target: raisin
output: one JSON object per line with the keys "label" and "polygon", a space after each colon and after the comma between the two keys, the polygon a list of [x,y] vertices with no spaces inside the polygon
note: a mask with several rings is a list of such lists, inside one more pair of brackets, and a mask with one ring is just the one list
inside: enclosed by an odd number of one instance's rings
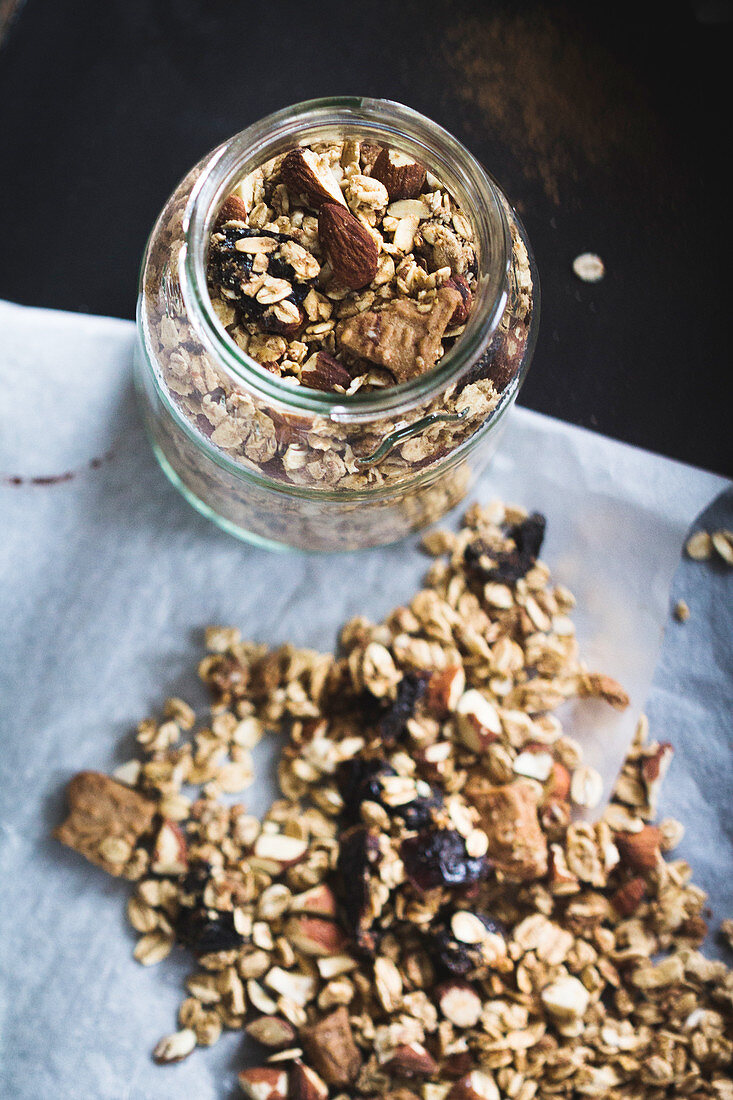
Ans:
{"label": "raisin", "polygon": [[409,830],[421,829],[430,824],[432,811],[442,808],[444,800],[441,792],[431,788],[429,794],[416,797],[413,801],[394,807],[384,801],[381,778],[397,775],[396,769],[382,758],[366,759],[362,757],[354,757],[339,766],[336,775],[336,784],[344,804],[342,820],[345,824],[356,823],[360,818],[360,809],[363,801],[371,801],[380,805],[391,815],[402,819]]}
{"label": "raisin", "polygon": [[521,523],[510,528],[508,534],[513,539],[518,550],[521,554],[525,554],[535,559],[539,556],[544,538],[546,526],[546,520],[542,514],[535,512]]}
{"label": "raisin", "polygon": [[346,831],[341,837],[336,869],[346,925],[352,934],[358,946],[363,950],[373,952],[377,945],[377,932],[369,926],[369,891],[371,871],[381,858],[378,838],[364,826],[358,825]]}
{"label": "raisin", "polygon": [[413,715],[417,703],[426,690],[427,674],[406,673],[398,685],[397,696],[380,718],[378,726],[378,731],[383,741],[388,744],[392,744],[404,735],[408,721]]}
{"label": "raisin", "polygon": [[198,955],[234,949],[242,945],[243,937],[235,930],[232,912],[214,910],[196,906],[182,906],[179,910],[175,923],[175,933],[180,942]]}
{"label": "raisin", "polygon": [[358,821],[361,804],[367,800],[381,803],[382,789],[378,782],[379,776],[393,776],[397,772],[383,758],[366,759],[357,756],[340,764],[336,774],[336,784],[344,804],[343,821]]}
{"label": "raisin", "polygon": [[484,857],[474,858],[468,856],[463,838],[456,830],[431,830],[403,840],[400,851],[408,877],[417,890],[424,891],[443,886],[459,886],[486,878],[490,870],[490,864]]}

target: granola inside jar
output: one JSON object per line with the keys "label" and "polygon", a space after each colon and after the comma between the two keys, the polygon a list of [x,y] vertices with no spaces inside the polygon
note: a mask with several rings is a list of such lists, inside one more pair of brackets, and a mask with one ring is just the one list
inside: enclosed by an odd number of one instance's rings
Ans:
{"label": "granola inside jar", "polygon": [[152,233],[143,264],[139,301],[136,380],[154,449],[165,472],[195,507],[230,532],[261,545],[332,551],[387,543],[434,521],[462,499],[492,455],[531,358],[539,315],[536,272],[522,226],[498,187],[463,146],[435,124],[400,104],[370,99],[317,100],[270,115],[212,152],[188,173],[165,206]]}

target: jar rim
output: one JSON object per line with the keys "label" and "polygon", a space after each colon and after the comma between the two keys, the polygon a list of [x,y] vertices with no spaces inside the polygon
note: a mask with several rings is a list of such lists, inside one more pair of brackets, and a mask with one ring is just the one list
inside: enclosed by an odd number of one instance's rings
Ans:
{"label": "jar rim", "polygon": [[[228,140],[212,154],[192,189],[183,218],[184,243],[179,258],[179,281],[190,320],[200,337],[234,381],[268,401],[338,421],[352,423],[387,414],[400,415],[437,395],[453,383],[486,351],[504,312],[508,298],[508,280],[512,255],[510,229],[497,184],[468,150],[446,130],[418,112],[395,101],[363,97],[335,97],[305,101],[270,114]],[[450,192],[469,210],[482,261],[473,306],[465,331],[434,368],[406,382],[375,391],[347,395],[323,392],[289,384],[275,376],[235,344],[218,319],[209,296],[206,267],[208,241],[219,206],[239,178],[298,142],[324,140],[338,132],[366,133],[385,141],[437,167]]]}

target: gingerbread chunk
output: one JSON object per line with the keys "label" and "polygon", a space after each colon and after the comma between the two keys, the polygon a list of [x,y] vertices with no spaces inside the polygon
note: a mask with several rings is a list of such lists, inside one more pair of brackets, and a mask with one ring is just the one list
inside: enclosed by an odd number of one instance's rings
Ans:
{"label": "gingerbread chunk", "polygon": [[405,382],[431,369],[436,363],[441,347],[441,341],[454,313],[463,304],[461,294],[453,287],[443,286],[438,291],[431,309],[423,313],[416,302],[401,299],[391,302],[378,312],[370,311],[357,314],[344,322],[337,334],[341,348],[390,371],[398,383]]}
{"label": "gingerbread chunk", "polygon": [[547,841],[538,819],[536,793],[530,784],[521,781],[499,786],[491,786],[482,777],[474,776],[466,787],[466,797],[475,805],[481,816],[481,826],[489,837],[488,857],[496,868],[511,877],[523,881],[539,878],[546,873],[548,856]]}
{"label": "gingerbread chunk", "polygon": [[101,773],[88,771],[77,774],[70,781],[67,792],[70,811],[66,819],[54,832],[54,837],[115,877],[122,875],[136,845],[144,835],[150,832],[156,812],[156,804],[137,791]]}
{"label": "gingerbread chunk", "polygon": [[348,1010],[341,1006],[314,1025],[301,1029],[299,1038],[314,1068],[328,1084],[340,1087],[347,1087],[357,1079],[362,1063],[362,1057],[354,1041]]}

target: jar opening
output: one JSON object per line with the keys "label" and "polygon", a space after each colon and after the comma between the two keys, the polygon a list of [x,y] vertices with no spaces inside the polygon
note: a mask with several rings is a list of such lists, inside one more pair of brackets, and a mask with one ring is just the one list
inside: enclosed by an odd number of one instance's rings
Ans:
{"label": "jar opening", "polygon": [[[213,154],[192,190],[183,221],[185,243],[181,253],[179,277],[189,316],[199,336],[233,380],[286,409],[296,408],[337,421],[355,422],[388,412],[399,416],[452,385],[486,351],[503,314],[507,301],[511,246],[509,226],[497,187],[474,157],[446,131],[412,109],[391,101],[361,98],[339,98],[310,101],[276,112],[238,134]],[[217,318],[209,295],[206,269],[209,237],[220,205],[237,182],[265,162],[299,144],[348,136],[384,143],[425,163],[455,196],[473,224],[479,256],[479,268],[474,305],[465,330],[434,368],[413,379],[378,391],[348,395],[318,391],[281,381],[235,344]]]}

